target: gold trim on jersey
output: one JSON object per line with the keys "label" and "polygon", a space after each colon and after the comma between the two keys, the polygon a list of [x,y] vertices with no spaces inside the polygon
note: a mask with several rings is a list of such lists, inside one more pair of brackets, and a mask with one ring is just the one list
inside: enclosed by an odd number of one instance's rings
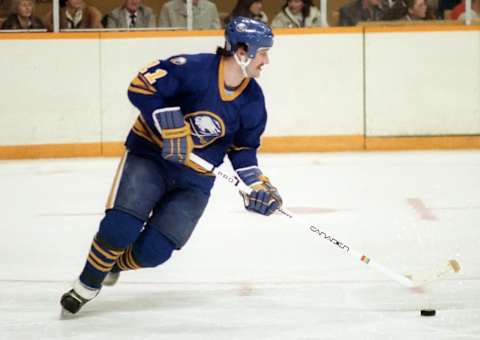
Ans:
{"label": "gold trim on jersey", "polygon": [[[150,142],[159,146],[161,149],[163,145],[163,141],[153,133],[153,132],[148,126],[143,117],[140,114],[131,130],[140,137]],[[200,166],[188,159],[184,165],[190,168],[199,173],[204,174],[210,176],[214,176],[214,174],[208,172]],[[194,145],[194,148],[197,148],[199,146]]]}
{"label": "gold trim on jersey", "polygon": [[156,93],[157,91],[154,86],[152,86],[143,74],[139,73],[132,81],[128,89],[133,92],[146,95],[152,95]]}
{"label": "gold trim on jersey", "polygon": [[130,85],[128,89],[129,91],[140,94],[147,95],[152,95],[155,93],[150,91],[149,91]]}
{"label": "gold trim on jersey", "polygon": [[249,83],[250,79],[249,78],[245,78],[242,82],[238,88],[230,93],[227,93],[226,88],[225,90],[224,71],[224,57],[222,57],[219,64],[218,77],[218,86],[221,98],[224,101],[232,101],[242,94],[243,90],[246,88]]}
{"label": "gold trim on jersey", "polygon": [[118,166],[116,172],[111,188],[106,204],[106,209],[112,209],[116,198],[119,185],[119,184],[127,156],[128,156],[128,151],[127,149],[124,153]]}
{"label": "gold trim on jersey", "polygon": [[142,115],[139,115],[133,126],[132,131],[143,138],[146,139],[152,143],[157,145],[161,148],[163,145],[163,141],[157,136],[153,132],[145,121]]}
{"label": "gold trim on jersey", "polygon": [[229,151],[236,151],[247,150],[251,150],[255,148],[250,147],[248,147],[232,145],[229,147]]}
{"label": "gold trim on jersey", "polygon": [[137,76],[138,79],[142,82],[146,89],[148,89],[152,91],[156,92],[156,88],[151,84],[149,80],[145,75],[146,74],[139,73]]}

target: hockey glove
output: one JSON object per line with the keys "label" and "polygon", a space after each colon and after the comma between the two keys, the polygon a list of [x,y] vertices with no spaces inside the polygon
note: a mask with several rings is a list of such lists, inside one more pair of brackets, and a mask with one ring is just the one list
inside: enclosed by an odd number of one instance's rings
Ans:
{"label": "hockey glove", "polygon": [[277,190],[269,181],[268,177],[264,176],[258,167],[254,166],[252,167],[238,169],[237,173],[244,183],[251,187],[254,191],[249,194],[243,193],[240,194],[243,196],[245,208],[250,211],[256,212],[267,216],[273,213],[282,206],[282,199]]}
{"label": "hockey glove", "polygon": [[179,107],[172,107],[156,110],[153,113],[153,117],[155,124],[163,139],[162,153],[162,157],[173,162],[185,164],[188,160],[188,158],[193,149],[193,143],[191,135],[190,125],[184,121],[184,117]]}

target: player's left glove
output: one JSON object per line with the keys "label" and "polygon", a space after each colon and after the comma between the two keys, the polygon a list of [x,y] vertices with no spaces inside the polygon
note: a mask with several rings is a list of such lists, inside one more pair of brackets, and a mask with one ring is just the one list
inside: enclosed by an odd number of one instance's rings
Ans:
{"label": "player's left glove", "polygon": [[185,164],[188,160],[188,158],[193,149],[193,143],[191,135],[190,125],[184,121],[184,117],[179,107],[172,107],[156,110],[153,113],[153,117],[155,124],[163,139],[162,153],[162,157],[173,162]]}
{"label": "player's left glove", "polygon": [[246,168],[237,169],[237,173],[244,183],[251,187],[254,191],[249,194],[241,193],[244,200],[245,209],[269,216],[282,206],[283,201],[276,188],[269,181],[268,177],[264,176],[259,168],[255,166]]}

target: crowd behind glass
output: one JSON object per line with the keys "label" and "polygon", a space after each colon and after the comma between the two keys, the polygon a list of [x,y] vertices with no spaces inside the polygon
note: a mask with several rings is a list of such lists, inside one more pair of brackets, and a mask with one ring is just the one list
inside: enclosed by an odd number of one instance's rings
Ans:
{"label": "crowd behind glass", "polygon": [[[193,29],[220,29],[235,16],[246,16],[265,22],[276,28],[296,28],[326,26],[353,26],[364,23],[393,21],[398,22],[419,22],[425,20],[444,20],[461,22],[465,21],[466,0],[327,0],[328,15],[322,20],[319,1],[305,0],[266,1],[258,0],[238,0],[230,11],[219,12],[217,5],[220,1],[200,0],[191,0],[192,5],[191,10],[192,15],[191,24]],[[59,30],[110,29],[114,30],[177,29],[184,29],[188,27],[188,9],[186,0],[165,0],[157,11],[147,5],[141,0],[121,0],[103,13],[96,6],[101,0],[60,0],[58,5],[59,9]],[[52,0],[0,0],[0,30],[53,30],[53,9]],[[474,24],[480,20],[480,0],[471,0],[471,16]],[[48,10],[43,15],[37,14],[36,8],[41,5]],[[278,5],[275,12],[266,13],[265,6],[268,1],[270,9]]]}

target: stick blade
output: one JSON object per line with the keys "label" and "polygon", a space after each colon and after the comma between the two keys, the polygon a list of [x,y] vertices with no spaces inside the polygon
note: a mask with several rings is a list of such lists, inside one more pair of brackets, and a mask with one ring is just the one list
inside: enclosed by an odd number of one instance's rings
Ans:
{"label": "stick blade", "polygon": [[452,259],[450,260],[449,261],[449,265],[455,273],[458,273],[461,269],[461,267],[457,260],[453,259]]}
{"label": "stick blade", "polygon": [[451,273],[457,273],[460,271],[461,267],[457,260],[451,259],[445,264],[434,270],[430,272],[425,273],[421,273],[406,275],[413,283],[414,287],[419,287],[424,286],[432,282],[443,278]]}

